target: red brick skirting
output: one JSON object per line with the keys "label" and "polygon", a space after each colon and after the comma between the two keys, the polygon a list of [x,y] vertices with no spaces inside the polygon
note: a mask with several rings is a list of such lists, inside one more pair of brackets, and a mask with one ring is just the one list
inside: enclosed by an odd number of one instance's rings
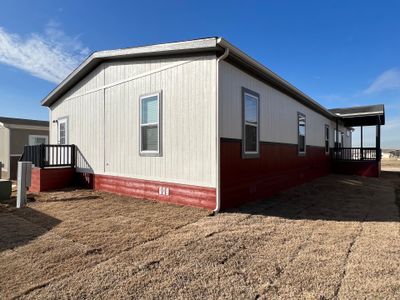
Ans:
{"label": "red brick skirting", "polygon": [[[185,205],[205,208],[208,209],[215,209],[216,193],[216,189],[214,188],[201,187],[197,186],[180,184],[154,181],[131,178],[93,174],[93,188],[97,190],[110,192],[122,195],[132,196],[137,198],[144,199],[162,201],[181,205]],[[168,187],[168,195],[159,195],[160,188],[166,190]]]}
{"label": "red brick skirting", "polygon": [[298,154],[297,145],[291,144],[270,143],[262,142],[260,146],[260,158],[255,158],[243,159],[242,155],[241,140],[225,139],[221,139],[221,204],[223,209],[238,206],[247,202],[263,199],[284,190],[322,176],[329,174],[331,170],[331,160],[329,155],[326,155],[323,147],[319,147],[307,146],[306,155],[302,156]]}
{"label": "red brick skirting", "polygon": [[75,168],[57,168],[41,169],[36,167],[32,169],[31,185],[28,191],[36,193],[44,191],[54,190],[64,188],[71,186],[74,182],[75,176]]}

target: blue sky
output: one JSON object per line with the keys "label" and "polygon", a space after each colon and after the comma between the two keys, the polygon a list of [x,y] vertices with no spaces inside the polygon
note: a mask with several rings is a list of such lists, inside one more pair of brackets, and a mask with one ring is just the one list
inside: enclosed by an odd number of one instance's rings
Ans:
{"label": "blue sky", "polygon": [[[253,1],[95,1],[28,1],[2,0],[0,12],[0,115],[27,118],[47,119],[47,109],[40,107],[39,101],[51,91],[59,81],[92,51],[212,36],[222,36],[271,69],[328,108],[377,103],[385,103],[387,124],[382,130],[384,147],[400,147],[400,1]],[[367,143],[372,142],[374,133],[368,129]],[[356,145],[359,135],[355,133],[354,140]]]}

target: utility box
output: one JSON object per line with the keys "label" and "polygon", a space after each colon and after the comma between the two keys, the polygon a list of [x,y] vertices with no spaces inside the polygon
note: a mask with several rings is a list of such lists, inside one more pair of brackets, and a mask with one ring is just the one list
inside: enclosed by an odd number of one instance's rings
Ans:
{"label": "utility box", "polygon": [[32,162],[21,161],[19,162],[18,163],[18,170],[17,191],[17,199],[16,208],[20,208],[26,205],[27,200],[26,195],[27,188],[31,185]]}
{"label": "utility box", "polygon": [[9,200],[11,196],[12,188],[12,183],[10,180],[6,180],[0,179],[0,200]]}

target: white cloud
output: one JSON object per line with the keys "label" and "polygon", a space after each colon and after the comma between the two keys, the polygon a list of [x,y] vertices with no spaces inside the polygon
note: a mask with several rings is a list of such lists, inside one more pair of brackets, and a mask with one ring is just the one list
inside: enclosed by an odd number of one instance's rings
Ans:
{"label": "white cloud", "polygon": [[40,34],[36,33],[32,33],[28,37],[24,38],[17,34],[8,33],[4,28],[0,27],[0,62],[18,68],[27,72],[34,76],[51,82],[58,83],[64,79],[72,70],[76,68],[79,64],[89,53],[89,49],[83,45],[78,36],[74,37],[67,36],[60,28],[58,23],[51,21],[46,26],[44,33]]}
{"label": "white cloud", "polygon": [[365,90],[364,89],[364,94],[370,94],[391,90],[400,90],[400,70],[396,68],[391,69],[387,70],[377,77],[371,85]]}

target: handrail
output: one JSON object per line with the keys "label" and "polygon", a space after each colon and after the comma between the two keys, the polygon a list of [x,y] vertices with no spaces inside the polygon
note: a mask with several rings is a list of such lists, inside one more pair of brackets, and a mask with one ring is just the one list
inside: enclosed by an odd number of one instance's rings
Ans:
{"label": "handrail", "polygon": [[342,147],[338,148],[333,148],[331,152],[332,154],[332,159],[336,160],[353,161],[380,161],[381,159],[381,149],[380,149],[373,147]]}
{"label": "handrail", "polygon": [[29,145],[24,146],[24,152],[19,161],[31,161],[35,166],[40,168],[55,167],[75,167],[76,155],[76,149],[75,145],[48,145],[43,144],[39,145]]}

